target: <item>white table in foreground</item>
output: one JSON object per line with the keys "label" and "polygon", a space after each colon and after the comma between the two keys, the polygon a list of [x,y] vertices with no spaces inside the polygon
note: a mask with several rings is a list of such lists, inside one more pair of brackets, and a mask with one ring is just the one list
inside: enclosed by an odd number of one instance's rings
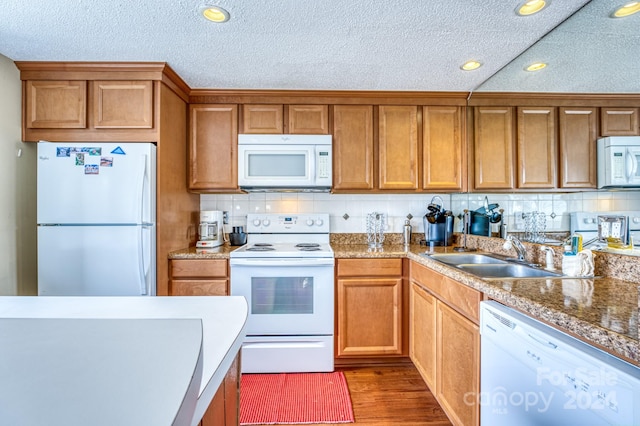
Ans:
{"label": "white table in foreground", "polygon": [[[246,333],[245,328],[247,313],[247,306],[244,298],[231,296],[171,297],[31,297],[9,296],[0,298],[0,318],[45,319],[61,318],[72,319],[193,319],[200,320],[202,324],[202,378],[199,389],[192,424],[196,425],[206,410],[241,347],[242,342]],[[148,356],[150,360],[157,355],[150,350]],[[123,389],[128,383],[122,383]],[[163,369],[156,374],[163,374]],[[71,346],[68,351],[74,351]],[[150,406],[151,411],[156,407]],[[101,362],[96,367],[101,367]]]}

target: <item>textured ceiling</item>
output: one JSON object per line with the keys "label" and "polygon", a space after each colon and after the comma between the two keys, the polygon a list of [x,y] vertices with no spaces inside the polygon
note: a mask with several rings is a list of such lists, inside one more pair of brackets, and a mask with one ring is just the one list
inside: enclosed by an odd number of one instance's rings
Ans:
{"label": "textured ceiling", "polygon": [[[489,91],[532,92],[611,93],[631,93],[640,94],[640,13],[621,19],[612,19],[608,15],[627,0],[592,0],[577,13],[529,49],[482,85],[480,89]],[[549,67],[535,73],[523,71],[526,65],[537,61],[549,62]]]}
{"label": "textured ceiling", "polygon": [[[520,91],[639,92],[638,62],[640,15],[621,20],[606,19],[612,8],[625,0],[554,0],[542,13],[529,17],[518,17],[513,11],[522,0],[281,0],[208,0],[207,4],[216,4],[230,11],[231,20],[224,24],[213,24],[203,19],[198,12],[205,2],[197,0],[3,0],[0,10],[0,53],[17,61],[165,61],[193,88],[365,90],[448,91],[474,91],[488,79],[481,89],[495,91]],[[568,61],[576,58],[583,64],[606,65],[607,71],[636,70],[625,74],[636,79],[631,89],[609,78],[605,81],[593,71],[580,69]],[[547,59],[552,65],[539,73],[523,73],[522,66],[528,59]],[[485,65],[474,72],[461,71],[459,66],[468,59],[478,59]],[[586,10],[606,14],[594,27],[593,16],[579,17]],[[535,46],[536,55],[525,51],[564,20],[568,20]],[[612,39],[625,41],[625,48],[612,47]],[[623,49],[633,49],[634,55],[630,58]]]}

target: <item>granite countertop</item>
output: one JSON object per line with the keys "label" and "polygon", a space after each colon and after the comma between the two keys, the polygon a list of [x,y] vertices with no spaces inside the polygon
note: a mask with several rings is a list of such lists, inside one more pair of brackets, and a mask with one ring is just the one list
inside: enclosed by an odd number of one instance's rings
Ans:
{"label": "granite countertop", "polygon": [[[473,275],[431,259],[424,255],[426,247],[413,244],[407,248],[402,245],[383,246],[383,250],[371,250],[365,245],[332,245],[336,258],[363,258],[406,257],[484,293],[488,297],[519,310],[537,319],[548,323],[577,336],[590,343],[603,348],[640,366],[640,346],[638,316],[639,284],[612,278],[572,279],[525,279],[483,280]],[[452,252],[452,247],[436,247],[435,252]]]}
{"label": "granite countertop", "polygon": [[169,259],[228,259],[230,253],[240,246],[232,246],[225,244],[221,246],[213,248],[202,248],[191,247],[179,250],[173,251],[169,253]]}
{"label": "granite countertop", "polygon": [[[601,347],[640,366],[639,308],[640,296],[640,284],[616,278],[600,277],[589,279],[570,279],[564,278],[485,280],[424,256],[426,247],[415,244],[406,247],[401,244],[384,245],[382,249],[369,249],[366,244],[336,244],[332,242],[335,258],[385,258],[406,257],[484,293],[488,297],[519,310],[537,319],[553,325],[590,343]],[[225,259],[237,247],[223,246],[208,253],[192,248],[170,253],[169,259]],[[436,247],[435,252],[451,252],[452,247]],[[493,248],[479,246],[480,250],[494,252]],[[637,266],[627,273],[637,275]]]}

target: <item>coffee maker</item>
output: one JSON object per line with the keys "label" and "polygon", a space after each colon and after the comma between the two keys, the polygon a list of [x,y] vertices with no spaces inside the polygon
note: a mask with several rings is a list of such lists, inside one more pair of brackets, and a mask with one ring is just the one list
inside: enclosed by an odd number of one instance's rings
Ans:
{"label": "coffee maker", "polygon": [[[449,210],[445,210],[442,205],[442,198],[438,196],[434,196],[427,207],[428,211],[425,215],[423,219],[426,243],[430,245],[432,244],[438,246],[448,246],[452,244],[453,228],[453,213]],[[440,200],[440,204],[436,203],[437,198]]]}
{"label": "coffee maker", "polygon": [[196,244],[196,247],[201,248],[209,248],[221,246],[224,242],[224,226],[223,222],[224,218],[224,213],[221,211],[201,211],[200,214],[199,235],[199,239]]}

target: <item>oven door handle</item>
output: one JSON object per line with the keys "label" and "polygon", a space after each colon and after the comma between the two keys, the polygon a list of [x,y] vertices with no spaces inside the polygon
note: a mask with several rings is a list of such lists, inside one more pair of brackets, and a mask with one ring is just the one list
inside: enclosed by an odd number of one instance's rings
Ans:
{"label": "oven door handle", "polygon": [[302,258],[280,259],[236,259],[230,259],[230,266],[267,266],[271,267],[284,266],[303,266],[307,267],[320,266],[334,266],[334,258]]}

